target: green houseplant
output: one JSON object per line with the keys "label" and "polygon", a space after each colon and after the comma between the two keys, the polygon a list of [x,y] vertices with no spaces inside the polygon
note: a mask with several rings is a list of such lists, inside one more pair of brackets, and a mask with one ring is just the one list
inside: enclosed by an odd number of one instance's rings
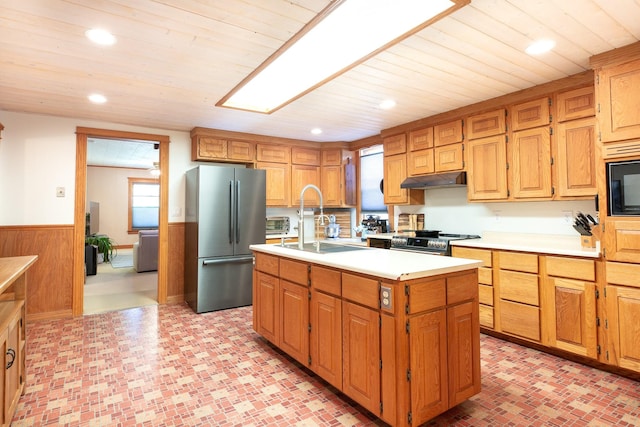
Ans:
{"label": "green houseplant", "polygon": [[109,262],[110,259],[113,258],[113,252],[115,248],[114,243],[112,239],[105,235],[91,235],[85,237],[85,245],[93,245],[97,247],[98,253],[102,253],[104,258],[104,262]]}

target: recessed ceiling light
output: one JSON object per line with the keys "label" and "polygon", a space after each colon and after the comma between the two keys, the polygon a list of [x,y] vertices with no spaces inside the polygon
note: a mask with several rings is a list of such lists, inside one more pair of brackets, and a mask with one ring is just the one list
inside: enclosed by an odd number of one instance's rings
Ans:
{"label": "recessed ceiling light", "polygon": [[382,101],[379,105],[380,108],[386,110],[390,109],[396,106],[396,102],[394,100],[388,99],[389,100]]}
{"label": "recessed ceiling light", "polygon": [[320,135],[322,132],[323,131],[319,128],[315,128],[311,130],[311,133],[315,135]]}
{"label": "recessed ceiling light", "polygon": [[88,99],[93,103],[98,104],[102,104],[107,102],[107,98],[103,95],[95,93],[90,95],[89,94]]}
{"label": "recessed ceiling light", "polygon": [[548,52],[555,47],[555,41],[547,39],[542,39],[534,42],[528,46],[525,50],[527,54],[533,55],[537,55]]}
{"label": "recessed ceiling light", "polygon": [[401,41],[470,2],[463,0],[339,0],[330,2],[328,6],[291,39],[219,101],[216,105],[264,113],[270,113],[347,71],[387,48]]}
{"label": "recessed ceiling light", "polygon": [[103,29],[90,29],[85,32],[86,37],[90,39],[94,43],[107,46],[115,44],[116,40],[115,36],[109,32]]}

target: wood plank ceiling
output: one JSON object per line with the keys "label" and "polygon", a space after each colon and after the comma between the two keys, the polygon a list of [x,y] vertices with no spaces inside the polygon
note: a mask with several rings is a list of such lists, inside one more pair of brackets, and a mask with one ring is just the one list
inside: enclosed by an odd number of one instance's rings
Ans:
{"label": "wood plank ceiling", "polygon": [[[198,126],[316,141],[350,141],[379,134],[381,130],[588,70],[588,57],[640,40],[640,2],[632,0],[472,0],[471,4],[398,44],[272,114],[266,115],[215,107],[215,103],[331,2],[327,0],[55,0],[0,1],[0,110],[37,113],[173,130],[188,131]],[[84,31],[95,26],[111,30],[119,40],[113,47],[96,47],[85,38]],[[549,53],[533,58],[523,51],[531,41],[541,38],[554,38],[557,47]],[[103,105],[88,104],[87,95],[93,92],[103,93],[110,101]],[[396,108],[383,112],[377,104],[389,97],[397,102]],[[322,127],[324,133],[316,137],[309,132],[312,127]]]}

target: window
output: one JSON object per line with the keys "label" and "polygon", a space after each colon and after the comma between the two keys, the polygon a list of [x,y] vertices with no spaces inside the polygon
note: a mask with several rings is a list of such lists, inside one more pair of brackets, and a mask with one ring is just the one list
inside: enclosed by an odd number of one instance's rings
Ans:
{"label": "window", "polygon": [[129,178],[129,232],[134,233],[142,229],[154,229],[158,228],[159,220],[159,201],[160,187],[157,179],[135,178]]}
{"label": "window", "polygon": [[361,211],[364,213],[387,213],[387,208],[384,202],[384,197],[381,188],[381,184],[383,177],[383,155],[382,146],[378,146],[361,151]]}

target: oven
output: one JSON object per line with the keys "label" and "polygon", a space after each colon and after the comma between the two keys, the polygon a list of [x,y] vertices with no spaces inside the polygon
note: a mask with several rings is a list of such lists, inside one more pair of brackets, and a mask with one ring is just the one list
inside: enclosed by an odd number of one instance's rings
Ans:
{"label": "oven", "polygon": [[391,250],[404,251],[434,255],[445,256],[451,256],[451,242],[455,240],[470,239],[480,238],[480,235],[451,234],[433,230],[416,230],[415,237],[401,236],[393,236],[391,240]]}

